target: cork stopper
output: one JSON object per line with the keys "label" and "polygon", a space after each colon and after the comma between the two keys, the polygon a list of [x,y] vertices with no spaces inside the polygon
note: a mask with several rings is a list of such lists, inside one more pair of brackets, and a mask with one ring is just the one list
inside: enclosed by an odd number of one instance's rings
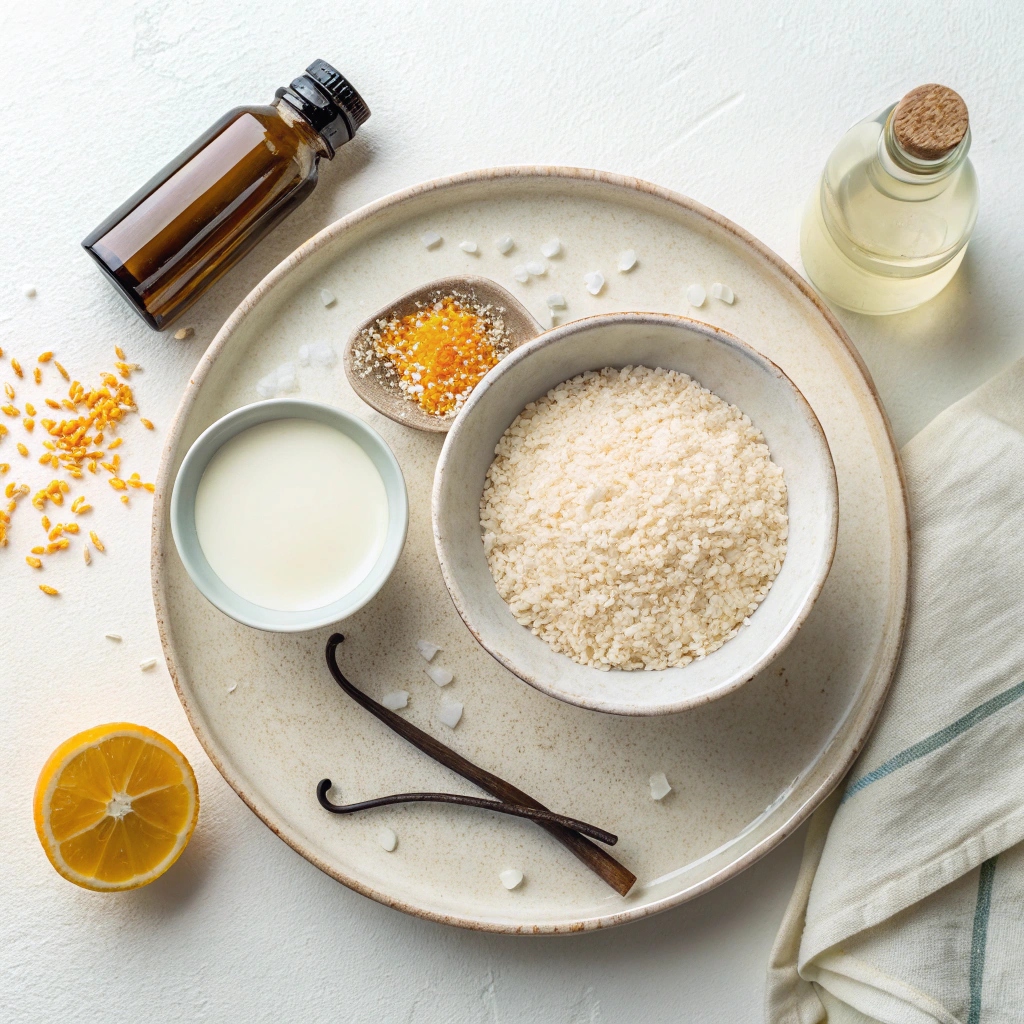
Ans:
{"label": "cork stopper", "polygon": [[968,128],[968,110],[963,100],[953,89],[937,84],[928,84],[917,87],[906,94],[893,112],[893,132],[900,147],[910,155],[922,160],[938,160],[955,148],[963,140]]}

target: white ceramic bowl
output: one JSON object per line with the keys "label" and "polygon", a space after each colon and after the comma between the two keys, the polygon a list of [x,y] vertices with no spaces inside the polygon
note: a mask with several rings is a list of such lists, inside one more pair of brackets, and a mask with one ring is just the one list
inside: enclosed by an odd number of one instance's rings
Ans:
{"label": "white ceramic bowl", "polygon": [[[332,406],[296,399],[275,399],[244,406],[217,420],[198,437],[185,455],[175,479],[170,502],[170,521],[173,538],[183,565],[200,592],[217,608],[245,625],[272,632],[300,632],[335,623],[355,613],[376,595],[393,571],[404,546],[408,525],[408,501],[404,477],[398,462],[383,438],[363,421]],[[196,492],[206,467],[219,448],[236,435],[260,423],[287,418],[305,418],[331,426],[355,441],[370,458],[384,482],[389,518],[383,548],[368,575],[351,591],[329,604],[308,610],[290,611],[266,608],[245,599],[229,588],[210,567],[197,537],[194,514]]]}
{"label": "white ceramic bowl", "polygon": [[[447,435],[434,478],[432,510],[434,537],[442,573],[458,612],[478,642],[504,666],[542,692],[584,708],[625,715],[658,715],[683,711],[731,692],[762,670],[786,647],[806,618],[828,575],[835,549],[838,520],[837,483],[830,450],[816,416],[798,389],[775,364],[736,338],[712,326],[669,314],[619,313],[578,320],[548,332],[511,353],[477,387]],[[770,592],[738,635],[708,656],[683,667],[654,671],[603,671],[574,663],[519,624],[497,591],[484,556],[478,505],[497,441],[523,408],[558,384],[587,370],[642,365],[682,371],[746,413],[765,436],[775,462],[783,468],[788,490],[789,535],[787,556]]]}

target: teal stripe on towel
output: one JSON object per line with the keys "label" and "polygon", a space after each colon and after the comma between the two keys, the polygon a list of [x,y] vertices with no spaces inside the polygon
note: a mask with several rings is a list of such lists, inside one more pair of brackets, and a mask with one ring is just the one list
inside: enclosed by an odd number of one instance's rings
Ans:
{"label": "teal stripe on towel", "polygon": [[997,857],[993,857],[981,864],[977,902],[974,920],[969,972],[969,1010],[966,1024],[980,1024],[981,1016],[981,998],[992,891]]}
{"label": "teal stripe on towel", "polygon": [[842,803],[880,779],[941,747],[991,715],[1024,696],[1024,682],[1021,682],[978,706],[950,725],[899,753],[875,769],[857,779],[848,786],[841,799]]}

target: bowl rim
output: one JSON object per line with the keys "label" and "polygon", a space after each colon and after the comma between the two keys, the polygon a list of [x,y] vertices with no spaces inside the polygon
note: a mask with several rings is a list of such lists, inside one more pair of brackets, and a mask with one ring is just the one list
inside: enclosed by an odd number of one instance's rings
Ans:
{"label": "bowl rim", "polygon": [[[364,421],[334,406],[297,398],[278,398],[242,405],[214,421],[191,443],[174,477],[169,506],[171,532],[178,555],[190,579],[207,601],[241,624],[268,632],[289,633],[309,631],[338,622],[357,612],[376,596],[393,572],[403,549],[408,530],[409,508],[406,483],[400,465],[382,436]],[[353,440],[370,457],[381,476],[387,493],[389,519],[382,548],[369,572],[354,589],[327,604],[310,609],[291,611],[260,606],[236,593],[217,576],[204,555],[195,529],[194,506],[200,479],[215,455],[228,441],[254,426],[280,419],[304,419],[328,425]],[[210,587],[210,577],[221,586]]]}
{"label": "bowl rim", "polygon": [[[838,484],[831,448],[815,412],[799,388],[775,362],[733,334],[713,325],[677,314],[654,312],[627,311],[592,315],[556,327],[517,348],[487,374],[470,396],[447,436],[436,466],[431,498],[431,523],[440,570],[456,611],[479,645],[513,674],[546,695],[584,709],[625,716],[651,717],[678,713],[698,707],[736,691],[775,660],[793,640],[808,617],[829,575],[837,548],[839,511]],[[736,672],[713,690],[658,704],[638,704],[627,699],[614,701],[571,694],[537,678],[486,643],[474,623],[474,611],[453,574],[447,555],[447,539],[439,520],[439,505],[452,446],[457,442],[468,421],[468,414],[481,403],[497,381],[536,352],[581,333],[615,323],[667,326],[691,330],[713,341],[735,348],[790,389],[818,445],[826,478],[829,517],[823,558],[796,614],[775,640],[756,661]]]}

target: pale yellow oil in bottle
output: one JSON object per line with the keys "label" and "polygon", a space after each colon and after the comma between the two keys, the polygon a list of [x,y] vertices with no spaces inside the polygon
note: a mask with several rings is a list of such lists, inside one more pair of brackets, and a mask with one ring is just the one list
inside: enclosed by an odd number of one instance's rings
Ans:
{"label": "pale yellow oil in bottle", "polygon": [[937,160],[920,160],[902,150],[891,129],[894,105],[852,127],[830,156],[818,187],[807,203],[801,227],[801,255],[807,276],[823,295],[837,306],[867,314],[888,314],[909,310],[932,298],[949,283],[962,261],[978,212],[978,183],[967,154],[970,144],[969,129],[954,150]]}

